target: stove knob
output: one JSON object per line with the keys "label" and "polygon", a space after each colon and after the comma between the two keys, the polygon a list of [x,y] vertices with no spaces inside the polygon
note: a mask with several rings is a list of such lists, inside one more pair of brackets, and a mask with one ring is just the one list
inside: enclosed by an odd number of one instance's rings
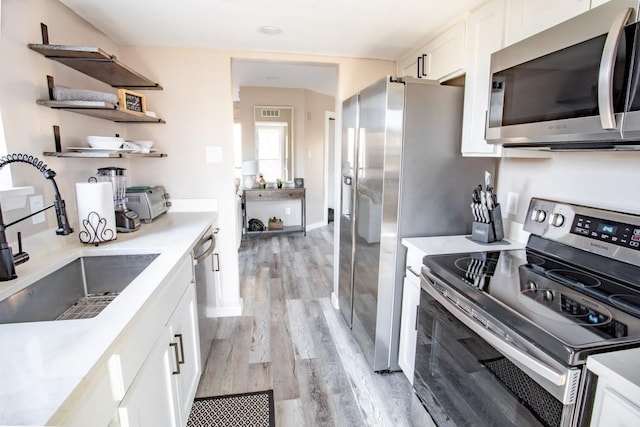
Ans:
{"label": "stove knob", "polygon": [[531,220],[535,222],[541,223],[545,221],[546,217],[546,213],[544,210],[538,209],[534,209],[531,215]]}
{"label": "stove knob", "polygon": [[565,218],[562,214],[554,213],[549,219],[549,224],[556,227],[561,227],[564,223]]}
{"label": "stove knob", "polygon": [[547,289],[548,290],[543,291],[542,294],[542,300],[545,301],[549,302],[553,301],[554,297],[553,293],[552,291]]}
{"label": "stove knob", "polygon": [[527,289],[531,291],[535,291],[539,288],[538,287],[536,283],[532,281],[528,281],[527,284]]}

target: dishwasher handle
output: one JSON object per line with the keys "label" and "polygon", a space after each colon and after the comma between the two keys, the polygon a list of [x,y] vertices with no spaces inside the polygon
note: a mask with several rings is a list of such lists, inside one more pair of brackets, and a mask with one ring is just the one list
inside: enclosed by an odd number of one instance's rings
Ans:
{"label": "dishwasher handle", "polygon": [[[214,233],[208,233],[199,241],[194,250],[194,261],[196,265],[212,254],[215,248],[216,242]],[[208,243],[210,244],[203,251],[202,248]]]}

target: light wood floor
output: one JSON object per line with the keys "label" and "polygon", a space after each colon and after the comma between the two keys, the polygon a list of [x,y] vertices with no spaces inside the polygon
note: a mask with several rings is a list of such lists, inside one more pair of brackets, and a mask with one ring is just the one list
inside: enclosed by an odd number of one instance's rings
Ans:
{"label": "light wood floor", "polygon": [[276,422],[278,427],[296,426],[410,426],[409,405],[411,397],[411,386],[402,373],[376,374],[371,371],[339,312],[331,306],[333,251],[333,229],[331,225],[308,232],[306,237],[300,234],[267,236],[243,240],[240,251],[240,276],[244,310],[243,316],[216,319],[216,334],[198,390],[197,396],[214,396],[273,389],[276,403]]}

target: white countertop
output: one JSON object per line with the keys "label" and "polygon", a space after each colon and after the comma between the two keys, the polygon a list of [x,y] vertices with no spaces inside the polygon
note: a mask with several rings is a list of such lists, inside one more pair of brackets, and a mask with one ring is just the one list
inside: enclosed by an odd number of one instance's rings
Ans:
{"label": "white countertop", "polygon": [[11,324],[0,324],[0,340],[2,347],[0,354],[0,425],[44,425],[87,374],[165,278],[172,274],[185,254],[189,253],[207,228],[216,220],[216,212],[169,213],[157,218],[152,224],[142,224],[141,230],[131,233],[118,233],[116,240],[98,246],[84,245],[79,242],[76,231],[73,236],[63,237],[61,246],[16,267],[18,279],[0,284],[0,300],[80,256],[117,254],[158,253],[158,257],[108,306],[96,317],[91,319]]}
{"label": "white countertop", "polygon": [[640,402],[640,365],[638,361],[640,360],[640,348],[636,348],[594,355],[587,357],[587,368],[602,378],[603,378],[629,399],[635,402]]}
{"label": "white countertop", "polygon": [[521,249],[525,247],[525,243],[518,242],[505,239],[499,242],[487,244],[471,240],[469,236],[459,235],[453,236],[442,236],[426,237],[402,238],[402,244],[409,249],[414,249],[423,253],[423,256],[438,254],[488,251],[495,251],[517,249]]}

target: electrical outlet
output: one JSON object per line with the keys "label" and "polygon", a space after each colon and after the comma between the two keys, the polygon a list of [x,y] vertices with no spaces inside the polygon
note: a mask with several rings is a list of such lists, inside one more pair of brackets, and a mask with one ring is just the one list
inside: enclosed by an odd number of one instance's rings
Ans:
{"label": "electrical outlet", "polygon": [[508,192],[507,198],[506,209],[506,214],[515,215],[517,214],[517,207],[519,194],[517,193],[512,192]]}
{"label": "electrical outlet", "polygon": [[291,213],[290,208],[288,207],[285,208],[285,213],[286,215],[290,215]]}
{"label": "electrical outlet", "polygon": [[[30,209],[31,213],[35,212],[44,208],[43,195],[37,195],[29,197],[29,201]],[[44,212],[42,212],[32,217],[32,223],[35,225],[46,221]]]}

